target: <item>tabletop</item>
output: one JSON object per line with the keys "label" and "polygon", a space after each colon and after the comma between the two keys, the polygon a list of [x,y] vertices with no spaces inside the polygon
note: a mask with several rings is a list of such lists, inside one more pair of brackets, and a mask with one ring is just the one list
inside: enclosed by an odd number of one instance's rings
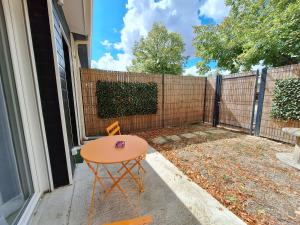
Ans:
{"label": "tabletop", "polygon": [[[84,145],[80,152],[82,158],[87,161],[102,164],[108,164],[124,162],[135,159],[140,156],[146,153],[148,149],[148,143],[143,139],[137,136],[129,135],[117,135],[113,136],[107,136],[91,141]],[[125,141],[125,147],[121,148],[116,148],[115,145],[119,141]]]}

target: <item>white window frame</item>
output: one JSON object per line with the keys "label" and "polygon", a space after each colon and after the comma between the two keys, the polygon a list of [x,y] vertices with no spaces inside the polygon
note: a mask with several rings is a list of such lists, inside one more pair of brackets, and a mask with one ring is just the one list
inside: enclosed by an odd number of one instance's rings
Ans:
{"label": "white window frame", "polygon": [[45,191],[53,190],[53,184],[49,157],[44,124],[38,85],[35,63],[33,52],[28,13],[27,4],[26,0],[1,0],[2,2],[5,19],[7,28],[7,32],[14,76],[19,104],[26,145],[34,190],[34,192],[19,221],[18,224],[28,224],[30,218],[40,198]]}

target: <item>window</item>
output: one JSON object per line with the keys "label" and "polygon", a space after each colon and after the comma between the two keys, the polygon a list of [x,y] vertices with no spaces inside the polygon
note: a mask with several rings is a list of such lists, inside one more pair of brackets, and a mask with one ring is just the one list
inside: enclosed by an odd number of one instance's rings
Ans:
{"label": "window", "polygon": [[0,1],[0,85],[0,224],[15,224],[22,213],[23,210],[33,193],[33,189],[27,153],[19,109],[19,105],[16,93],[14,79],[8,46],[8,42],[4,20],[3,9]]}

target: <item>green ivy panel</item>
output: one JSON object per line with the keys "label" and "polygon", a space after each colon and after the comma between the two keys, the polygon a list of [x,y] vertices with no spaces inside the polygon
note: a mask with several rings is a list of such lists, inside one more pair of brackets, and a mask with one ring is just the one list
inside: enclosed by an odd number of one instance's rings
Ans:
{"label": "green ivy panel", "polygon": [[271,118],[285,120],[300,120],[300,79],[294,78],[290,78],[288,79],[276,80],[275,83],[275,87],[273,95],[271,113],[270,112]]}
{"label": "green ivy panel", "polygon": [[96,91],[98,108],[98,114],[100,117],[105,119],[118,117],[134,115],[139,115],[156,114],[157,110],[157,84],[152,82],[148,83],[131,83],[119,82],[97,81],[96,87]]}

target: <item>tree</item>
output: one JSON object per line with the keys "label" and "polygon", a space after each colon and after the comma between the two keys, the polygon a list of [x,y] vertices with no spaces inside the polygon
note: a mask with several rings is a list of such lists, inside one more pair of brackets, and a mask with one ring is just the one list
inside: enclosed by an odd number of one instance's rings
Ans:
{"label": "tree", "polygon": [[196,55],[204,60],[197,65],[201,73],[208,71],[207,63],[212,60],[216,60],[220,69],[230,70],[232,72],[236,72],[240,70],[250,70],[252,65],[257,65],[262,59],[266,67],[289,65],[300,62],[300,0],[227,0],[226,4],[232,8],[229,15],[221,24],[217,25],[200,26],[194,27],[195,34],[194,45],[196,49]]}
{"label": "tree", "polygon": [[152,28],[152,30],[148,33],[147,37],[142,37],[140,41],[135,43],[133,50],[133,54],[135,57],[132,62],[132,66],[128,68],[129,71],[138,72],[152,73],[171,74],[177,75],[183,72],[182,65],[185,63],[186,59],[183,55],[184,49],[184,43],[182,38],[180,34],[173,32],[169,32],[162,24],[155,23]]}

